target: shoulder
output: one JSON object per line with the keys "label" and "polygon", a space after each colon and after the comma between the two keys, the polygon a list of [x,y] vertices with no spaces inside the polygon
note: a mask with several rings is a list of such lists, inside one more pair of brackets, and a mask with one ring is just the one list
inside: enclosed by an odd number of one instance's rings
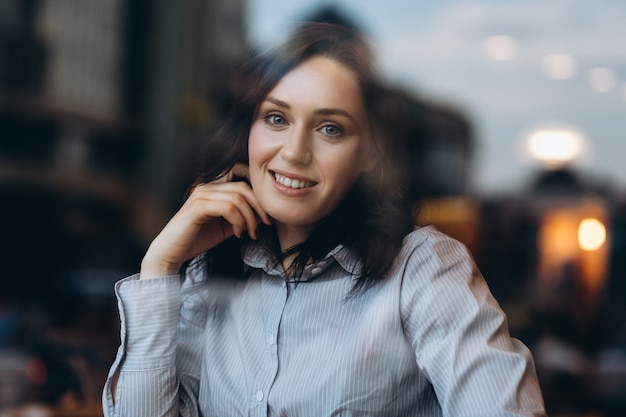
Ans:
{"label": "shoulder", "polygon": [[402,249],[398,257],[399,263],[414,262],[428,262],[434,264],[446,264],[451,262],[466,261],[472,262],[471,256],[466,246],[457,240],[441,232],[432,226],[426,226],[415,229],[404,238]]}
{"label": "shoulder", "polygon": [[396,269],[397,278],[401,289],[402,309],[405,316],[420,317],[419,322],[436,322],[438,326],[448,331],[469,317],[473,317],[480,311],[487,309],[495,311],[500,309],[489,290],[488,286],[465,245],[431,227],[426,227],[415,230],[407,236]]}
{"label": "shoulder", "polygon": [[469,299],[482,298],[488,293],[488,289],[469,251],[465,245],[432,227],[423,227],[415,230],[405,237],[404,244],[394,269],[395,278],[400,281],[403,299],[412,304],[416,302],[429,304],[434,303],[447,304]]}

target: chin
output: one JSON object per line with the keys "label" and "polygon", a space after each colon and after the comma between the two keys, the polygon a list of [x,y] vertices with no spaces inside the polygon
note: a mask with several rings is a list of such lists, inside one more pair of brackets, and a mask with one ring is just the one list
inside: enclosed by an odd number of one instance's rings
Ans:
{"label": "chin", "polygon": [[320,220],[318,216],[310,216],[303,213],[302,209],[298,210],[291,210],[284,206],[271,209],[266,209],[267,212],[275,222],[288,226],[297,227],[306,227],[316,223]]}
{"label": "chin", "polygon": [[275,215],[271,214],[270,215],[275,222],[288,226],[297,227],[306,227],[312,224],[316,223],[317,220],[309,220],[301,216],[293,215],[285,215],[284,213],[280,213]]}

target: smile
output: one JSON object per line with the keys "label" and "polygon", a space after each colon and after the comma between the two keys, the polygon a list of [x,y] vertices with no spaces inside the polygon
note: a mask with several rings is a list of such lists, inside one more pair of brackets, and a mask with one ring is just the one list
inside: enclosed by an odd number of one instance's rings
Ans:
{"label": "smile", "polygon": [[311,187],[316,184],[313,182],[295,179],[287,177],[278,173],[272,172],[277,183],[290,188],[297,189],[301,189]]}

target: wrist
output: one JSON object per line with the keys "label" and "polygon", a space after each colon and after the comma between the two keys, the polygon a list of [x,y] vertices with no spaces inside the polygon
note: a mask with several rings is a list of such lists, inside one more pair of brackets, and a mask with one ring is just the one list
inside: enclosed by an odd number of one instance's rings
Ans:
{"label": "wrist", "polygon": [[140,279],[146,279],[178,274],[180,271],[180,265],[173,265],[163,261],[159,260],[154,260],[147,254],[143,259],[141,263],[140,272]]}

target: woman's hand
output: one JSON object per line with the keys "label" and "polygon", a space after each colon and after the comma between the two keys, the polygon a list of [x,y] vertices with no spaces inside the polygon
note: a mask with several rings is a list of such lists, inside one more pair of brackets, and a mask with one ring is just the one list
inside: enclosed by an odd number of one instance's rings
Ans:
{"label": "woman's hand", "polygon": [[178,273],[184,262],[202,253],[234,235],[241,238],[245,231],[255,240],[257,236],[257,228],[260,222],[271,224],[272,220],[259,204],[249,184],[243,181],[232,182],[233,178],[249,178],[247,165],[236,164],[226,176],[217,181],[196,186],[181,208],[152,242],[142,261],[140,274],[140,278],[151,278]]}

